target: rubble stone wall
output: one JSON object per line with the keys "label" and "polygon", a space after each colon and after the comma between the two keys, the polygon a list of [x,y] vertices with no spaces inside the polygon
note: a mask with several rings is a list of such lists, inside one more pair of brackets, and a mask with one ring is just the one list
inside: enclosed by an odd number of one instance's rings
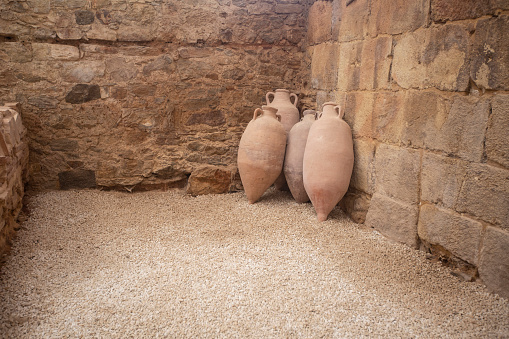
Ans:
{"label": "rubble stone wall", "polygon": [[334,100],[345,109],[345,120],[353,127],[355,163],[350,189],[342,204],[354,219],[375,228],[388,237],[454,261],[472,274],[477,274],[494,291],[509,298],[509,39],[509,1],[443,0],[335,0],[315,2],[310,9],[307,53],[310,60],[311,88],[317,91],[317,103]]}
{"label": "rubble stone wall", "polygon": [[26,138],[26,130],[22,123],[20,114],[15,110],[16,104],[5,104],[5,106],[0,105],[0,214],[0,256],[5,252],[17,226],[18,217],[22,208],[22,201],[24,194],[24,185],[27,179],[28,151],[28,144]]}
{"label": "rubble stone wall", "polygon": [[217,193],[235,190],[240,182],[236,179],[236,152],[240,136],[255,110],[265,102],[265,92],[284,87],[297,92],[309,78],[302,66],[305,54],[303,47],[309,1],[289,0],[195,0],[191,1],[99,0],[28,0],[24,1],[3,1],[0,6],[0,101],[19,101],[30,141],[30,184],[34,189],[109,187],[131,190],[188,185],[190,194]]}

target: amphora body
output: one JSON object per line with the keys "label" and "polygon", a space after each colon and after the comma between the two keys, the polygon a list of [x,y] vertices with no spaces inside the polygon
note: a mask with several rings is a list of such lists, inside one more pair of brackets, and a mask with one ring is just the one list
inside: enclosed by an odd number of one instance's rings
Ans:
{"label": "amphora body", "polygon": [[[267,105],[278,109],[278,113],[281,117],[281,122],[287,134],[289,133],[291,129],[300,119],[299,111],[297,107],[298,100],[298,96],[288,90],[284,89],[276,89],[275,92],[267,92],[266,97]],[[280,175],[274,184],[276,188],[280,190],[287,189],[286,181],[284,175],[283,170]],[[274,98],[270,101],[271,96]],[[293,98],[293,104],[291,99]]]}
{"label": "amphora body", "polygon": [[313,123],[310,129],[303,160],[303,179],[305,189],[317,213],[318,220],[323,221],[327,219],[328,215],[341,199],[348,189],[353,167],[354,160],[352,136],[350,127],[342,118],[344,113],[340,114],[340,107],[334,103],[328,102],[323,105],[323,111],[319,119]]}
{"label": "amphora body", "polygon": [[286,142],[286,133],[276,114],[277,109],[269,106],[263,106],[255,110],[253,118],[249,123],[241,138],[238,151],[238,158],[237,162],[242,183],[249,203],[253,203],[257,201],[267,189],[271,186],[282,171]]}
{"label": "amphora body", "polygon": [[303,179],[303,159],[310,128],[315,121],[316,113],[313,109],[304,111],[302,120],[293,126],[287,138],[287,142],[284,165],[284,174],[291,193],[295,200],[299,203],[303,203],[309,201],[309,198],[304,186]]}

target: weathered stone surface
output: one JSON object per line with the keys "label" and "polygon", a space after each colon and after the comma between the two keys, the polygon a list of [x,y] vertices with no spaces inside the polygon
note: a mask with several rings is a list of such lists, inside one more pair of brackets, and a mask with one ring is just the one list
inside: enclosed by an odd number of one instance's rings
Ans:
{"label": "weathered stone surface", "polygon": [[509,232],[493,227],[487,227],[480,260],[479,271],[480,277],[490,290],[505,298],[509,298]]}
{"label": "weathered stone surface", "polygon": [[392,61],[392,37],[379,37],[381,38],[365,40],[364,41],[362,48],[359,88],[367,90],[380,89],[386,89],[390,87],[390,72]]}
{"label": "weathered stone surface", "polygon": [[30,46],[23,44],[19,42],[0,42],[0,60],[6,61],[10,61],[14,63],[26,63],[31,61],[33,56]]}
{"label": "weathered stone surface", "polygon": [[367,29],[367,25],[370,12],[370,0],[357,0],[352,2],[347,7],[345,2],[341,1],[341,9],[337,10],[340,12],[339,31],[338,40],[344,42],[346,41],[359,40],[363,38]]}
{"label": "weathered stone surface", "polygon": [[66,152],[70,152],[77,151],[78,147],[78,143],[76,140],[68,139],[55,139],[50,142],[50,146],[52,151]]}
{"label": "weathered stone surface", "polygon": [[187,193],[192,195],[215,194],[228,193],[231,182],[231,172],[222,168],[214,167],[201,167],[192,172],[188,182]]}
{"label": "weathered stone surface", "polygon": [[496,162],[508,168],[509,168],[509,116],[509,95],[504,95],[500,94],[495,96],[492,100],[492,109],[490,119],[486,133],[486,139],[485,143],[488,160]]}
{"label": "weathered stone surface", "polygon": [[373,105],[372,118],[372,128],[373,134],[378,140],[386,142],[399,143],[405,127],[403,115],[405,112],[404,107],[405,97],[405,93],[401,91],[396,92],[377,92]]}
{"label": "weathered stone surface", "polygon": [[297,14],[302,12],[304,8],[302,5],[298,4],[291,4],[277,3],[275,7],[275,13],[282,14],[293,14],[293,13]]}
{"label": "weathered stone surface", "polygon": [[186,125],[192,125],[203,124],[211,126],[218,126],[222,125],[226,122],[224,113],[220,111],[211,111],[204,113],[194,113],[187,119]]}
{"label": "weathered stone surface", "polygon": [[396,34],[413,31],[427,24],[430,4],[430,0],[415,0],[411,1],[405,0],[394,0],[390,1],[378,0],[371,0],[371,14],[369,18],[369,31],[372,36],[376,36],[380,34]]}
{"label": "weathered stone surface", "polygon": [[457,211],[472,214],[483,220],[492,224],[498,225],[509,231],[509,170],[498,168],[484,164],[471,163],[467,170],[465,180],[461,189],[456,208]]}
{"label": "weathered stone surface", "polygon": [[445,25],[434,29],[419,30],[412,33],[403,34],[394,49],[394,56],[392,68],[392,77],[397,84],[405,89],[414,88],[425,88],[434,87],[442,90],[463,91],[467,89],[469,80],[469,65],[467,56],[469,43],[469,34],[465,26],[459,25]]}
{"label": "weathered stone surface", "polygon": [[395,199],[390,198],[381,194],[375,193],[372,198],[371,203],[366,218],[365,224],[376,229],[384,235],[393,240],[401,242],[413,248],[417,248],[418,242],[417,228],[418,210],[418,205],[408,204]]}
{"label": "weathered stone surface", "polygon": [[108,26],[95,22],[90,25],[90,31],[89,29],[86,33],[87,39],[98,40],[113,41],[117,40],[117,32]]}
{"label": "weathered stone surface", "polygon": [[431,153],[425,152],[423,156],[421,178],[421,201],[430,202],[450,209],[454,209],[457,203],[463,183],[465,178],[468,162],[459,159],[442,156]]}
{"label": "weathered stone surface", "polygon": [[333,2],[329,1],[315,1],[309,10],[308,19],[308,25],[307,38],[310,45],[317,44],[330,40],[332,36],[331,34],[332,32],[332,10]]}
{"label": "weathered stone surface", "polygon": [[42,43],[33,43],[32,47],[34,59],[39,60],[79,60],[79,50],[76,46],[54,44]]}
{"label": "weathered stone surface", "polygon": [[430,204],[423,204],[420,209],[418,225],[418,233],[419,237],[430,244],[439,245],[443,247],[454,255],[467,262],[474,265],[478,265],[478,256],[481,240],[483,228],[482,224],[475,220],[460,215],[452,211],[440,208]]}
{"label": "weathered stone surface", "polygon": [[100,87],[97,85],[78,84],[73,87],[69,93],[65,96],[65,101],[72,104],[79,104],[94,100],[101,99]]}
{"label": "weathered stone surface", "polygon": [[360,192],[353,191],[349,191],[342,199],[339,204],[341,208],[345,211],[352,220],[357,223],[365,223],[366,217],[370,204],[371,196],[367,194]]}
{"label": "weathered stone surface", "polygon": [[76,22],[79,25],[88,25],[94,22],[95,17],[95,13],[91,11],[87,10],[79,10],[75,12],[75,16]]}
{"label": "weathered stone surface", "polygon": [[414,146],[443,151],[460,157],[467,160],[480,162],[483,156],[484,146],[484,137],[490,109],[489,101],[470,96],[456,95],[451,100],[433,92],[409,91],[406,96],[402,120],[404,127],[402,131],[401,141],[406,144]]}
{"label": "weathered stone surface", "polygon": [[494,14],[498,6],[497,1],[487,0],[483,1],[473,0],[431,0],[431,16],[433,21],[442,22],[466,19],[474,19],[489,14]]}
{"label": "weathered stone surface", "polygon": [[28,100],[28,104],[35,106],[42,109],[54,109],[58,106],[59,100],[53,97],[42,95],[40,96],[30,97]]}
{"label": "weathered stone surface", "polygon": [[[345,102],[343,105],[337,100],[332,100],[344,107],[344,113],[345,111],[344,119],[352,129],[352,133],[354,137],[373,137],[373,107],[375,98],[375,94],[372,92],[366,92],[351,92],[346,95]],[[330,99],[324,101],[331,101]]]}
{"label": "weathered stone surface", "polygon": [[96,187],[96,183],[95,172],[91,170],[75,169],[74,170],[66,171],[58,173],[60,188],[64,190],[69,189],[77,189],[92,188]]}
{"label": "weathered stone surface", "polygon": [[373,141],[361,139],[354,139],[354,164],[353,171],[350,183],[350,186],[358,190],[371,194],[374,192],[375,182],[375,144]]}
{"label": "weathered stone surface", "polygon": [[420,161],[420,155],[418,151],[384,144],[382,144],[377,147],[375,155],[375,162],[376,180],[375,191],[391,198],[397,199],[403,202],[413,204],[417,204],[419,200],[419,183]]}
{"label": "weathered stone surface", "polygon": [[345,42],[340,44],[339,55],[338,69],[337,84],[337,88],[342,91],[358,90],[360,85],[361,56],[362,54],[362,42],[355,41],[353,42]]}
{"label": "weathered stone surface", "polygon": [[473,48],[470,59],[471,65],[470,76],[478,87],[487,89],[500,90],[509,90],[509,43],[505,36],[509,35],[509,16],[504,15],[499,17],[480,20],[476,27]]}
{"label": "weathered stone surface", "polygon": [[324,43],[311,48],[312,52],[311,75],[311,86],[316,89],[334,89],[338,81],[338,60],[339,44]]}
{"label": "weathered stone surface", "polygon": [[174,62],[170,56],[164,55],[163,55],[152,61],[145,66],[143,68],[143,74],[147,76],[148,75],[155,71],[162,71],[167,73],[171,73],[171,69],[170,65]]}
{"label": "weathered stone surface", "polygon": [[106,70],[110,75],[112,80],[117,81],[127,81],[133,79],[138,74],[138,70],[135,66],[133,62],[127,62],[125,58],[119,57],[115,57],[105,61],[106,66]]}
{"label": "weathered stone surface", "polygon": [[65,64],[63,69],[62,80],[73,83],[90,83],[93,79],[98,78],[104,76],[105,72],[105,66],[104,62],[100,61],[81,61],[83,62],[69,64]]}

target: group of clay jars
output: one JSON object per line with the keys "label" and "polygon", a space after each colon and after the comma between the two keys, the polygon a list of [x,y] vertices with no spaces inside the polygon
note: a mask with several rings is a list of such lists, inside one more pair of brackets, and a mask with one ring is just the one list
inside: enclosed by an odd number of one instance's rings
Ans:
{"label": "group of clay jars", "polygon": [[287,90],[278,89],[266,94],[267,105],[255,110],[253,118],[249,123],[241,138],[238,153],[238,168],[247,198],[250,204],[256,202],[273,183],[278,190],[288,188],[297,202],[302,203],[311,200],[320,222],[326,220],[329,214],[345,194],[348,188],[352,172],[354,159],[351,129],[343,119],[340,107],[330,101],[323,105],[322,112],[318,113],[313,110],[305,110],[301,122],[297,107],[298,97]]}

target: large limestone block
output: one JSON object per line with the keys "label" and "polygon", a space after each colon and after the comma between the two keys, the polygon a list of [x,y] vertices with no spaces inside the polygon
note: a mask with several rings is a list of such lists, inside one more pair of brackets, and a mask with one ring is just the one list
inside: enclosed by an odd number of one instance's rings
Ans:
{"label": "large limestone block", "polygon": [[339,11],[341,18],[339,22],[339,31],[338,40],[343,42],[363,39],[367,30],[368,20],[370,13],[370,0],[358,0],[352,1],[342,0]]}
{"label": "large limestone block", "polygon": [[[346,109],[345,110],[344,120],[349,124],[352,129],[352,133],[354,137],[373,137],[373,107],[376,95],[375,93],[366,91],[360,91],[358,92],[350,92],[346,94],[345,104],[339,104]],[[336,102],[340,102],[343,100],[336,100]]]}
{"label": "large limestone block", "polygon": [[495,167],[484,164],[471,163],[467,170],[465,180],[462,186],[456,207],[457,211],[472,214],[485,221],[500,226],[509,231],[509,170]]}
{"label": "large limestone block", "polygon": [[429,6],[430,0],[393,0],[389,1],[383,0],[371,0],[371,14],[369,18],[369,31],[371,36],[376,36],[380,34],[398,34],[415,30],[426,25],[428,20]]}
{"label": "large limestone block", "polygon": [[435,28],[419,30],[412,33],[403,34],[394,48],[394,56],[392,68],[392,77],[397,84],[405,89],[414,88],[420,89],[434,87],[442,90],[457,91],[465,91],[469,83],[469,70],[467,57],[469,42],[469,34],[466,26],[458,25],[445,25]]}
{"label": "large limestone block", "polygon": [[359,90],[360,85],[361,60],[363,43],[359,41],[352,42],[345,42],[340,44],[338,67],[337,88],[342,91],[346,91]]}
{"label": "large limestone block", "polygon": [[467,160],[480,162],[483,157],[484,147],[484,137],[490,109],[489,101],[470,96],[458,95],[450,99],[433,92],[409,91],[406,96],[403,114],[404,127],[401,141],[405,144],[435,150],[440,150]]}
{"label": "large limestone block", "polygon": [[32,48],[35,60],[67,60],[72,61],[79,60],[80,55],[78,47],[67,45],[54,44],[44,43],[33,43]]}
{"label": "large limestone block", "polygon": [[459,159],[437,155],[432,153],[424,152],[422,163],[421,184],[421,200],[427,202],[438,204],[450,209],[454,209],[458,201],[463,182],[466,174],[468,162]]}
{"label": "large limestone block", "polygon": [[188,182],[187,193],[192,195],[215,194],[228,193],[231,182],[231,172],[222,168],[214,167],[204,167],[197,169],[192,172]]}
{"label": "large limestone block", "polygon": [[419,151],[385,144],[382,144],[377,147],[375,155],[375,171],[376,175],[375,184],[375,191],[390,198],[396,199],[409,204],[417,204],[419,200],[419,186],[420,156]]}
{"label": "large limestone block", "polygon": [[[489,14],[494,14],[497,8],[501,8],[504,7],[509,8],[509,4],[505,1],[487,0],[482,1],[476,0],[431,0],[431,16],[433,21],[442,22],[467,19],[474,19]],[[502,4],[505,2],[505,6]]]}
{"label": "large limestone block", "polygon": [[0,42],[0,60],[13,62],[16,63],[26,63],[32,61],[33,54],[29,44],[25,44],[18,42]]}
{"label": "large limestone block", "polygon": [[312,59],[311,68],[311,84],[314,89],[335,89],[338,77],[338,65],[339,45],[330,43],[324,43],[311,48]]}
{"label": "large limestone block", "polygon": [[418,244],[417,228],[418,210],[418,205],[408,204],[398,200],[390,198],[381,194],[375,193],[372,198],[371,203],[366,218],[365,224],[376,229],[381,233],[390,239],[404,243],[413,248],[417,248]]}
{"label": "large limestone block", "polygon": [[471,65],[470,76],[478,87],[487,89],[498,90],[509,90],[509,40],[506,38],[509,34],[509,16],[504,15],[499,17],[480,20],[477,24],[474,38],[473,51],[471,55]]}
{"label": "large limestone block", "polygon": [[382,89],[386,89],[390,87],[390,83],[389,78],[392,61],[392,37],[380,37],[380,38],[364,40],[362,50],[359,88],[365,90]]}
{"label": "large limestone block", "polygon": [[478,265],[478,255],[483,229],[483,225],[479,222],[461,215],[450,210],[439,208],[431,204],[423,204],[420,209],[418,225],[418,234],[420,238],[433,245],[440,245],[454,255],[471,264]]}
{"label": "large limestone block", "polygon": [[500,295],[505,298],[509,299],[509,232],[493,227],[487,227],[483,246],[481,253],[479,269],[480,277],[490,290]]}
{"label": "large limestone block", "polygon": [[307,38],[310,45],[321,43],[327,41],[331,39],[332,19],[332,9],[333,3],[330,1],[315,1],[309,10],[308,19],[308,25]]}
{"label": "large limestone block", "polygon": [[509,169],[509,95],[496,95],[492,101],[492,109],[490,119],[486,133],[486,153],[489,160],[496,162]]}
{"label": "large limestone block", "polygon": [[372,121],[373,134],[378,140],[386,142],[399,143],[404,130],[406,128],[406,124],[403,118],[404,110],[405,94],[403,91],[393,92],[381,92],[383,91],[377,93],[373,104]]}
{"label": "large limestone block", "polygon": [[375,143],[369,139],[354,139],[354,165],[350,185],[349,186],[366,193],[373,194],[374,190],[375,175],[374,171],[375,167]]}

